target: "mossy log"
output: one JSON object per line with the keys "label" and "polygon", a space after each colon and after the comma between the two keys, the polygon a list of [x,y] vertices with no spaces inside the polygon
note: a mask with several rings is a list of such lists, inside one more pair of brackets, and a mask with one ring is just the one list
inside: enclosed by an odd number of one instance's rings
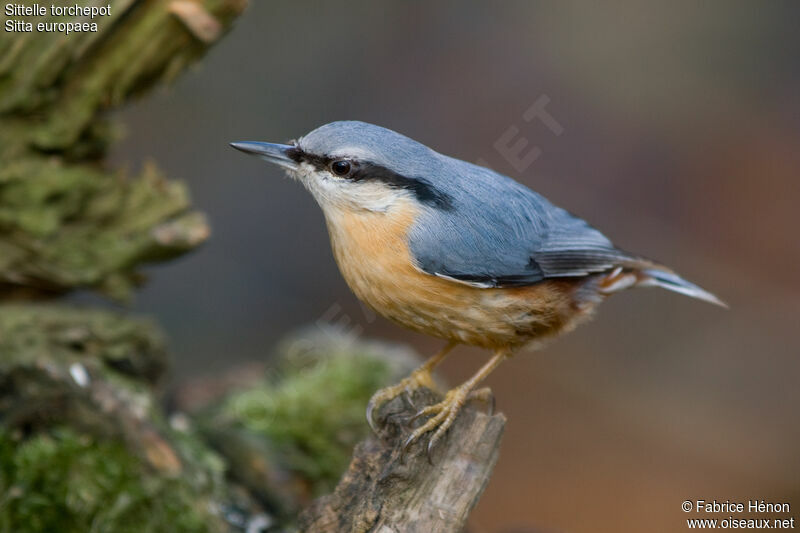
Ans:
{"label": "mossy log", "polygon": [[98,31],[64,35],[60,33],[0,33],[0,297],[43,297],[83,287],[95,288],[120,300],[128,297],[139,279],[137,265],[178,255],[200,245],[210,233],[203,216],[191,210],[184,185],[166,180],[152,164],[135,177],[103,166],[106,149],[117,136],[117,129],[104,113],[162,81],[172,80],[224,33],[246,5],[246,0],[161,1],[145,0],[106,0],[85,5],[111,5],[111,16],[98,18]]}
{"label": "mossy log", "polygon": [[129,319],[112,313],[42,305],[8,305],[0,307],[0,495],[0,531],[88,531],[98,526],[105,531],[195,531],[224,533],[233,530],[226,518],[226,508],[245,509],[254,517],[266,516],[249,495],[226,482],[224,460],[188,429],[169,424],[159,404],[158,386],[167,367],[161,332],[147,321]]}

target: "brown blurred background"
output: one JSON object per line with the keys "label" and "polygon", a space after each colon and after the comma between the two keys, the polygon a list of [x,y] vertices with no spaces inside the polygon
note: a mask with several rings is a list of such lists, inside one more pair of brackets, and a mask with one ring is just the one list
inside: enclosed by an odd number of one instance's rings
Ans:
{"label": "brown blurred background", "polygon": [[[151,282],[137,300],[136,309],[157,316],[169,333],[176,358],[175,381],[226,370],[244,361],[268,357],[271,347],[286,331],[324,317],[361,326],[365,335],[409,343],[427,356],[440,344],[365,314],[336,271],[321,213],[306,192],[275,169],[231,150],[226,143],[236,140],[286,141],[334,119],[359,119],[390,127],[449,155],[487,164],[520,180],[604,231],[621,247],[661,260],[730,303],[730,312],[660,290],[634,291],[610,299],[593,322],[538,353],[521,353],[488,379],[509,421],[497,470],[471,521],[475,532],[567,531],[572,532],[685,531],[687,515],[679,509],[683,499],[789,501],[800,521],[800,342],[798,338],[800,302],[798,207],[800,200],[800,11],[796,3],[572,3],[323,3],[255,1],[234,31],[215,48],[196,73],[182,78],[173,89],[123,111],[129,135],[116,149],[114,163],[137,167],[152,155],[167,173],[189,181],[197,205],[209,214],[215,231],[211,242],[192,256],[151,271]],[[511,126],[542,154],[520,173],[493,146]],[[442,369],[454,384],[470,375],[487,355],[464,347]],[[521,115],[543,95],[564,133],[556,135],[538,121],[525,122]]]}

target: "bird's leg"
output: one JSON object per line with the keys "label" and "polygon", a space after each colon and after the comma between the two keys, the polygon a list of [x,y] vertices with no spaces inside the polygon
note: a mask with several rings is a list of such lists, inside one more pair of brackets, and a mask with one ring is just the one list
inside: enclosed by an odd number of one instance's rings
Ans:
{"label": "bird's leg", "polygon": [[434,390],[434,385],[431,373],[444,359],[455,346],[455,342],[449,342],[447,345],[410,374],[399,383],[379,390],[371,397],[368,404],[366,414],[367,420],[371,428],[377,433],[378,429],[373,416],[381,406],[397,397],[401,394],[405,393],[409,395],[414,390],[421,387],[425,387]]}
{"label": "bird's leg", "polygon": [[429,460],[431,451],[435,445],[444,435],[455,420],[462,406],[470,399],[479,399],[487,401],[492,398],[491,391],[487,388],[473,390],[476,385],[484,379],[506,358],[511,354],[508,350],[497,350],[489,361],[473,376],[461,385],[449,391],[442,402],[426,407],[417,413],[414,418],[432,416],[423,425],[413,431],[403,444],[403,453],[407,451],[416,440],[426,433],[435,430],[428,443],[427,449]]}

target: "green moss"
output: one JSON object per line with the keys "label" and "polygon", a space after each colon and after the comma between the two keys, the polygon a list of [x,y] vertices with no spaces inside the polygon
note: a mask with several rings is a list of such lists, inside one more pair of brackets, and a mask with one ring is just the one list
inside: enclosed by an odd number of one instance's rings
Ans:
{"label": "green moss", "polygon": [[97,288],[115,298],[126,299],[138,281],[137,268],[145,263],[163,260],[185,253],[198,246],[208,237],[207,223],[199,213],[190,211],[188,192],[184,184],[167,181],[153,165],[146,165],[139,176],[127,178],[118,172],[111,175],[94,164],[67,163],[60,158],[37,156],[8,161],[0,167],[0,249],[5,252],[0,259],[0,282],[55,292],[64,292],[83,287]]}
{"label": "green moss", "polygon": [[148,320],[129,318],[117,313],[66,306],[26,304],[2,304],[0,309],[0,376],[7,375],[16,367],[31,366],[67,367],[76,361],[103,371],[103,377],[125,379],[120,385],[130,388],[138,384],[157,385],[165,374],[168,364],[163,335],[157,326]]}
{"label": "green moss", "polygon": [[286,370],[279,376],[260,385],[234,394],[228,398],[223,410],[245,428],[264,437],[283,457],[287,465],[311,482],[314,493],[319,494],[331,489],[347,466],[352,448],[369,431],[364,416],[366,403],[375,390],[387,383],[392,372],[387,359],[364,353],[338,354],[299,367]]}
{"label": "green moss", "polygon": [[168,435],[171,444],[183,461],[183,471],[181,475],[183,479],[199,489],[214,495],[221,500],[226,500],[230,495],[226,488],[225,474],[227,466],[223,458],[211,449],[191,424],[187,424],[187,428],[179,430],[169,429]]}
{"label": "green moss", "polygon": [[106,531],[125,532],[201,532],[220,531],[225,528],[211,513],[208,498],[195,490],[180,478],[170,478],[150,471],[120,443],[105,441],[98,441],[65,428],[58,428],[46,434],[38,434],[26,440],[15,438],[5,431],[0,432],[0,531],[18,533],[56,531],[64,533]]}

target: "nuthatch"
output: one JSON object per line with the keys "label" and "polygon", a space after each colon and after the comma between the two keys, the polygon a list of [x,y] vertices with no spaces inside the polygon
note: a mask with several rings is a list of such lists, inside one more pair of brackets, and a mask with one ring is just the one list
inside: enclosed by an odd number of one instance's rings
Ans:
{"label": "nuthatch", "polygon": [[446,433],[466,400],[491,397],[490,391],[475,387],[506,358],[523,345],[537,344],[570,330],[587,318],[608,295],[632,287],[657,286],[722,306],[722,301],[663,266],[621,250],[596,229],[521,184],[494,171],[440,154],[424,145],[388,129],[357,121],[327,123],[288,145],[254,142],[231,143],[233,147],[283,167],[309,190],[323,211],[339,270],[356,296],[384,317],[411,329],[447,340],[446,346],[400,383],[377,392],[370,401],[366,418],[375,429],[374,413],[380,405],[418,386],[432,387],[431,372],[458,343],[490,349],[494,355],[472,378],[447,393],[443,402],[423,408],[417,416],[430,417],[406,438],[404,449],[426,433],[435,430],[428,443],[428,451]]}

